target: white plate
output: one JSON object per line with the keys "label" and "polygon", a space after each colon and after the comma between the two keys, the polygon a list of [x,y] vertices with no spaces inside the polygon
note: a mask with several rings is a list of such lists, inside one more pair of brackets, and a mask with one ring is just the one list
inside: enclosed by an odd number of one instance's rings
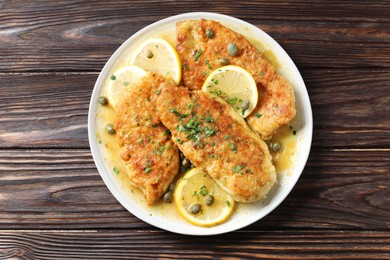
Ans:
{"label": "white plate", "polygon": [[[291,59],[278,43],[267,34],[258,28],[246,22],[229,16],[214,13],[196,12],[173,16],[154,23],[137,32],[122,44],[110,58],[102,70],[98,78],[93,91],[90,103],[88,121],[88,129],[89,141],[93,157],[98,170],[105,183],[113,195],[127,210],[140,219],[152,225],[172,232],[193,235],[209,235],[225,233],[239,229],[251,224],[261,219],[278,206],[286,197],[295,185],[305,166],[310,151],[312,136],[312,114],[310,102],[304,82],[297,68]],[[212,227],[202,227],[194,226],[184,221],[168,218],[162,214],[152,214],[134,198],[124,191],[117,179],[112,173],[112,168],[104,157],[104,146],[99,145],[96,137],[97,125],[96,115],[98,108],[97,98],[104,93],[104,85],[111,74],[119,67],[124,65],[127,61],[131,52],[142,42],[148,38],[158,35],[161,31],[170,30],[174,32],[176,22],[191,19],[200,19],[203,18],[217,21],[251,39],[261,42],[262,48],[269,50],[273,53],[277,60],[278,65],[277,69],[292,85],[295,93],[297,114],[295,127],[297,128],[297,150],[294,156],[295,165],[290,174],[283,174],[279,176],[278,184],[271,191],[267,199],[258,202],[245,205],[238,210],[228,221],[220,225]],[[172,33],[172,40],[176,36]]]}

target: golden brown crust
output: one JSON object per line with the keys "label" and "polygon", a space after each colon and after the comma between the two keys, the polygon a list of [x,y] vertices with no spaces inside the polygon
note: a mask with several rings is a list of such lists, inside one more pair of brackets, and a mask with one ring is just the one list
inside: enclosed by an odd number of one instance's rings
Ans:
{"label": "golden brown crust", "polygon": [[253,133],[242,118],[223,100],[201,91],[190,91],[185,87],[177,88],[161,88],[161,94],[158,99],[157,104],[161,120],[166,127],[171,131],[173,139],[183,153],[195,166],[205,170],[217,183],[237,201],[250,202],[263,198],[273,186],[276,180],[276,175],[266,143]]}
{"label": "golden brown crust", "polygon": [[[254,78],[258,86],[259,98],[257,106],[253,112],[248,116],[247,121],[250,127],[258,133],[264,139],[269,139],[279,126],[289,123],[295,115],[295,100],[292,88],[288,82],[281,76],[276,73],[271,63],[242,35],[229,29],[214,21],[201,19],[202,20],[189,20],[177,24],[177,50],[183,65],[183,84],[192,90],[199,90],[210,72],[220,67],[220,58],[228,58],[231,65],[239,66],[247,70]],[[233,57],[228,52],[227,47],[229,43],[235,43],[238,47],[238,51],[237,56]],[[211,29],[214,33],[214,38],[210,39],[206,36],[206,30]],[[199,57],[195,57],[198,52],[202,52]]]}
{"label": "golden brown crust", "polygon": [[178,173],[179,167],[179,156],[178,149],[172,140],[169,132],[165,126],[163,126],[157,114],[155,105],[158,94],[157,89],[161,86],[176,87],[174,81],[166,78],[156,73],[150,73],[142,79],[141,82],[125,92],[120,102],[116,108],[114,122],[117,133],[118,141],[121,147],[120,155],[126,164],[130,182],[143,191],[148,204],[154,203],[157,199],[161,197],[174,177]]}

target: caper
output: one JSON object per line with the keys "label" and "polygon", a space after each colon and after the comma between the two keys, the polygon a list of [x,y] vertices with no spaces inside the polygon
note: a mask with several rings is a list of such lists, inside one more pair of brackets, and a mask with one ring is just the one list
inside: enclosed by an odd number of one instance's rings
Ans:
{"label": "caper", "polygon": [[214,196],[212,195],[206,195],[205,199],[204,197],[205,203],[207,206],[211,206],[214,202]]}
{"label": "caper", "polygon": [[163,201],[168,203],[172,203],[173,199],[173,192],[171,191],[166,192],[163,196]]}
{"label": "caper", "polygon": [[182,161],[182,166],[186,168],[189,168],[191,165],[191,163],[189,159],[188,158],[184,158]]}
{"label": "caper", "polygon": [[187,170],[187,168],[181,165],[180,168],[179,172],[182,173],[186,172]]}
{"label": "caper", "polygon": [[272,150],[275,152],[279,152],[280,151],[282,147],[281,143],[277,142],[273,142],[275,143],[272,143]]}
{"label": "caper", "polygon": [[221,58],[220,60],[220,64],[223,66],[229,65],[230,63],[229,59],[227,58]]}
{"label": "caper", "polygon": [[198,203],[194,204],[193,204],[188,208],[190,209],[188,209],[190,213],[195,215],[196,214],[200,212],[201,210],[201,205]]}
{"label": "caper", "polygon": [[116,133],[116,129],[115,131],[113,124],[109,123],[106,123],[104,127],[106,131],[110,134],[114,134]]}
{"label": "caper", "polygon": [[168,191],[173,191],[175,188],[175,183],[173,182],[171,183],[170,183],[168,187]]}
{"label": "caper", "polygon": [[105,96],[101,96],[98,98],[98,102],[102,105],[107,105],[108,104],[108,100]]}
{"label": "caper", "polygon": [[214,38],[214,34],[213,30],[209,29],[207,31],[206,29],[206,34],[207,38],[212,39]]}
{"label": "caper", "polygon": [[230,43],[227,48],[228,49],[228,53],[232,56],[233,56],[233,57],[237,55],[238,51],[238,48],[236,44],[232,43]]}
{"label": "caper", "polygon": [[245,99],[241,104],[241,109],[245,111],[246,110],[248,109],[250,105],[250,101],[247,99]]}
{"label": "caper", "polygon": [[153,58],[153,56],[154,56],[152,51],[150,50],[148,50],[146,54],[146,57],[149,59]]}

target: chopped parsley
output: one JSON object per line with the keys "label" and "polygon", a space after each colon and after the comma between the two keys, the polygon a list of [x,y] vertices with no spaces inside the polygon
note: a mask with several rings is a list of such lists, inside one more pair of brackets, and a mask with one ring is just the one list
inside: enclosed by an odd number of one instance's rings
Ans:
{"label": "chopped parsley", "polygon": [[257,113],[254,115],[258,118],[260,118],[262,115],[263,114]]}
{"label": "chopped parsley", "polygon": [[114,166],[113,171],[116,175],[120,175],[118,174],[120,173],[117,167],[115,167]]}
{"label": "chopped parsley", "polygon": [[197,191],[194,191],[192,195],[193,198],[194,196],[197,197],[198,202],[200,199],[198,194]]}
{"label": "chopped parsley", "polygon": [[163,152],[164,152],[165,148],[164,146],[159,146],[161,147],[155,147],[153,150],[153,154],[155,155],[162,156]]}
{"label": "chopped parsley", "polygon": [[168,110],[171,110],[169,111],[173,113],[181,119],[186,117],[189,115],[187,114],[183,114],[179,113],[177,109],[176,108],[172,108]]}
{"label": "chopped parsley", "polygon": [[227,101],[229,104],[234,105],[240,100],[236,97],[231,97],[233,98],[228,98]]}
{"label": "chopped parsley", "polygon": [[169,129],[166,129],[164,132],[165,137],[166,136],[169,136],[171,134]]}
{"label": "chopped parsley", "polygon": [[199,49],[196,53],[194,57],[194,60],[197,61],[199,57],[200,57],[202,53],[202,49]]}
{"label": "chopped parsley", "polygon": [[241,165],[236,166],[238,167],[233,167],[232,170],[233,172],[237,173],[243,169],[245,167]]}
{"label": "chopped parsley", "polygon": [[208,67],[208,69],[212,70],[213,68],[209,62],[209,61],[207,58],[205,62]]}
{"label": "chopped parsley", "polygon": [[197,140],[196,145],[201,148],[205,148],[204,147],[203,143],[199,140]]}
{"label": "chopped parsley", "polygon": [[200,192],[199,192],[202,196],[206,196],[208,193],[208,191],[205,185],[202,185],[200,188]]}
{"label": "chopped parsley", "polygon": [[144,172],[147,173],[149,173],[151,170],[150,166],[151,168],[151,164],[148,163],[145,167],[145,168]]}
{"label": "chopped parsley", "polygon": [[215,121],[214,120],[209,114],[205,119],[205,120],[207,123],[211,123]]}
{"label": "chopped parsley", "polygon": [[110,78],[110,80],[116,80],[116,77],[113,73]]}
{"label": "chopped parsley", "polygon": [[182,64],[183,69],[185,70],[189,70],[186,64]]}

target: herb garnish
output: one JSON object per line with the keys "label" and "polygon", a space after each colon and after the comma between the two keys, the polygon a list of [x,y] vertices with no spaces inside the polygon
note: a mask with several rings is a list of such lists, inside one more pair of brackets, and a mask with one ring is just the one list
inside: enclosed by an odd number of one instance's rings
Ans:
{"label": "herb garnish", "polygon": [[202,53],[202,49],[199,49],[196,53],[194,57],[194,59],[196,62]]}
{"label": "herb garnish", "polygon": [[207,58],[205,62],[208,67],[208,69],[212,70],[213,68],[209,62],[209,61]]}
{"label": "herb garnish", "polygon": [[150,166],[151,168],[151,164],[148,163],[145,167],[145,168],[144,172],[147,173],[149,173],[151,170]]}
{"label": "herb garnish", "polygon": [[208,193],[208,191],[205,185],[202,185],[200,188],[200,192],[199,192],[202,196],[206,196]]}
{"label": "herb garnish", "polygon": [[120,173],[118,169],[116,168],[118,167],[114,167],[113,170],[113,172],[117,175]]}
{"label": "herb garnish", "polygon": [[233,172],[237,173],[243,169],[245,167],[241,165],[236,166],[238,167],[233,167],[232,170]]}

